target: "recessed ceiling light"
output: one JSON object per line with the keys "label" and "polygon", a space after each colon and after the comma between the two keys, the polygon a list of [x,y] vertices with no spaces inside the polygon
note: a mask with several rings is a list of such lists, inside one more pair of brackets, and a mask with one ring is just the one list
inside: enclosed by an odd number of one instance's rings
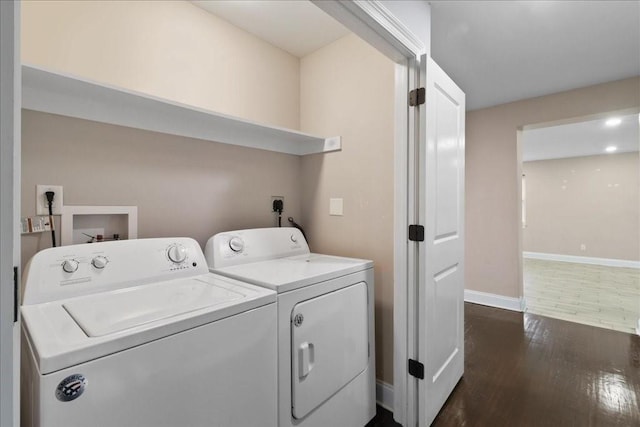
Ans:
{"label": "recessed ceiling light", "polygon": [[617,149],[617,147],[615,146],[607,146],[605,149],[606,152],[609,153],[615,152]]}
{"label": "recessed ceiling light", "polygon": [[607,126],[612,127],[620,125],[622,121],[620,118],[610,118],[612,119],[608,119],[605,123]]}

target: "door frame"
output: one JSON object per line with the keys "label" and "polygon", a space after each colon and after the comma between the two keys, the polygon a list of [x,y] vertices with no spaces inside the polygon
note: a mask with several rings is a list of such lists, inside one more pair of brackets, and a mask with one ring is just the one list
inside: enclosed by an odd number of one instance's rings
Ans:
{"label": "door frame", "polygon": [[[395,62],[394,205],[394,418],[403,425],[416,425],[417,386],[415,380],[409,384],[406,360],[415,355],[412,340],[407,339],[415,333],[415,308],[407,301],[415,301],[410,296],[416,280],[416,249],[407,240],[408,224],[416,221],[415,190],[415,160],[412,149],[415,143],[417,121],[416,112],[410,111],[407,102],[409,88],[416,87],[419,59],[428,48],[395,16],[378,0],[361,1],[310,0],[316,5]],[[0,366],[0,425],[19,425],[19,374],[19,345],[13,345],[18,342],[19,322],[13,323],[13,287],[4,285],[13,281],[13,266],[19,266],[20,240],[18,225],[20,214],[21,121],[20,2],[2,2],[2,27],[2,114],[1,171],[2,179],[0,201],[0,281],[0,351],[2,362]],[[424,25],[431,25],[427,14]]]}
{"label": "door frame", "polygon": [[0,153],[0,357],[0,425],[17,427],[19,423],[19,369],[20,355],[19,334],[20,328],[16,304],[18,296],[14,291],[14,266],[19,266],[20,252],[20,237],[18,229],[20,210],[21,124],[20,26],[20,2],[8,1],[0,1],[0,8]]}
{"label": "door frame", "polygon": [[[389,58],[395,62],[394,141],[394,353],[393,416],[396,421],[404,426],[414,426],[418,424],[418,381],[409,377],[407,359],[412,358],[417,359],[417,322],[418,310],[416,297],[418,260],[417,244],[410,244],[408,237],[408,226],[418,221],[417,189],[417,160],[415,155],[418,133],[419,120],[417,108],[410,110],[408,103],[408,93],[410,89],[418,87],[420,57],[430,50],[410,30],[378,0],[364,1],[310,0],[317,6]],[[425,20],[429,20],[431,16],[425,16]]]}
{"label": "door frame", "polygon": [[[521,221],[523,217],[523,206],[526,209],[526,203],[523,205],[522,201],[523,195],[523,188],[521,180],[524,177],[522,152],[524,147],[523,134],[526,131],[556,126],[583,122],[601,119],[612,116],[625,116],[629,115],[640,114],[640,108],[635,107],[604,111],[583,115],[559,118],[542,122],[524,124],[519,126],[515,129],[516,133],[516,167],[518,183],[516,192],[517,204],[517,216],[519,225],[517,238],[518,252],[518,268],[517,273],[520,304],[520,311],[525,312],[527,308],[527,304],[524,286],[524,228]],[[637,323],[640,325],[640,318]]]}

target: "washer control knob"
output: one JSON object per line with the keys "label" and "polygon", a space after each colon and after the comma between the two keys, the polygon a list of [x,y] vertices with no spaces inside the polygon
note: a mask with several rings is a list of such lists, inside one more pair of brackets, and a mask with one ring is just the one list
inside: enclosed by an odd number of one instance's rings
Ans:
{"label": "washer control knob", "polygon": [[244,248],[244,243],[242,239],[238,237],[232,237],[229,241],[229,246],[232,251],[237,252],[241,252]]}
{"label": "washer control knob", "polygon": [[167,251],[168,256],[171,261],[177,264],[181,263],[186,260],[187,254],[187,250],[182,244],[176,244],[169,247]]}
{"label": "washer control knob", "polygon": [[73,273],[78,270],[79,265],[78,261],[77,261],[73,259],[68,259],[63,262],[62,265],[63,270],[68,273]]}
{"label": "washer control knob", "polygon": [[93,266],[94,267],[98,269],[104,269],[108,262],[108,259],[104,256],[99,255],[95,257],[94,257],[91,262]]}
{"label": "washer control knob", "polygon": [[292,234],[290,237],[290,239],[293,243],[297,243],[298,239],[296,236],[297,235]]}

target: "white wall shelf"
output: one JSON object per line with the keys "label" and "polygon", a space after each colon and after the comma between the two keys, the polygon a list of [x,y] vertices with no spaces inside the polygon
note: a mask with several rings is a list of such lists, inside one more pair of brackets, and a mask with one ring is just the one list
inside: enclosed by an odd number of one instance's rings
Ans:
{"label": "white wall shelf", "polygon": [[335,151],[341,150],[341,137],[318,137],[283,128],[268,126],[132,91],[28,65],[22,65],[22,107],[26,109],[163,133],[296,155],[302,155]]}

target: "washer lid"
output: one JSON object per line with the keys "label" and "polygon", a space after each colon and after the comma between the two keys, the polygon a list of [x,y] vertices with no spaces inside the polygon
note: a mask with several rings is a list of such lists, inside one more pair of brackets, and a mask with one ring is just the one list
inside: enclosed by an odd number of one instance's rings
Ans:
{"label": "washer lid", "polygon": [[89,337],[99,337],[167,318],[205,308],[218,306],[236,300],[244,298],[245,294],[206,280],[202,278],[194,278],[185,280],[166,282],[149,286],[124,289],[119,291],[102,294],[96,294],[76,299],[63,303],[63,307]]}
{"label": "washer lid", "polygon": [[373,267],[373,262],[369,260],[358,259],[317,254],[301,255],[239,265],[212,270],[214,272],[230,277],[245,281],[274,290],[278,293],[285,292],[339,277]]}
{"label": "washer lid", "polygon": [[28,340],[40,373],[45,374],[133,347],[275,302],[276,294],[271,290],[255,286],[229,278],[208,273],[192,277],[140,285],[123,289],[38,304],[22,306],[23,329]]}

